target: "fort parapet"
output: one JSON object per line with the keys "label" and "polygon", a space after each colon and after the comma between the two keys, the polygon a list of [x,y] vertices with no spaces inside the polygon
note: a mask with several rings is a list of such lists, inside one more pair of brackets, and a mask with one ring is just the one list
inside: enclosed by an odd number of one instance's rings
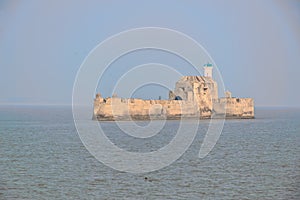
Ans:
{"label": "fort parapet", "polygon": [[198,118],[203,119],[220,116],[220,117],[233,118],[254,118],[254,102],[252,98],[232,98],[230,92],[226,92],[226,96],[221,98],[218,97],[218,89],[217,84],[212,77],[212,65],[204,67],[205,71],[204,72],[205,76],[184,76],[176,83],[174,91],[169,91],[169,100],[148,100],[128,98],[130,99],[116,97],[102,98],[100,94],[97,94],[94,100],[94,108],[93,119],[102,121],[123,120],[139,120],[162,119]]}

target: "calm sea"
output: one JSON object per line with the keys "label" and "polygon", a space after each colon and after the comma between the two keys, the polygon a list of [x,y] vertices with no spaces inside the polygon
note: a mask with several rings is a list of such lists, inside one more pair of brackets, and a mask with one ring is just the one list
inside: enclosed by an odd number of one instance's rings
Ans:
{"label": "calm sea", "polygon": [[[142,174],[131,174],[114,170],[97,161],[86,149],[80,140],[75,128],[70,107],[56,106],[0,106],[0,199],[300,199],[300,110],[283,108],[256,108],[256,119],[248,120],[227,120],[220,138],[216,145],[207,157],[199,159],[198,154],[204,135],[200,130],[208,126],[208,121],[201,121],[199,131],[193,143],[185,154],[170,166],[154,172]],[[120,147],[133,151],[151,151],[166,145],[175,134],[179,121],[168,121],[158,138],[152,137],[149,141],[140,139],[131,139],[120,131],[114,122],[105,122],[101,123],[110,139]],[[148,122],[138,122],[145,126]]]}

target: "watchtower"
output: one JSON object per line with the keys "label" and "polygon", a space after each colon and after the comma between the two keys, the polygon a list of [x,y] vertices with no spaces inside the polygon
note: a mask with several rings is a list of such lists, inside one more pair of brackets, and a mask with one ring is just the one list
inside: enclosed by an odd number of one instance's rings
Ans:
{"label": "watchtower", "polygon": [[212,64],[208,63],[206,64],[204,64],[204,76],[207,77],[211,77],[212,79],[212,71],[213,67]]}

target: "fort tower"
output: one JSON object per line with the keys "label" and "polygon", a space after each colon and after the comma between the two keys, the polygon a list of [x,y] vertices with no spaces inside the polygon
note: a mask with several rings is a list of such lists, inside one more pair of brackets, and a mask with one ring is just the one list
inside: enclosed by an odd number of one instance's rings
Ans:
{"label": "fort tower", "polygon": [[208,63],[206,64],[204,64],[204,75],[205,77],[209,77],[212,78],[212,71],[213,67],[212,64]]}

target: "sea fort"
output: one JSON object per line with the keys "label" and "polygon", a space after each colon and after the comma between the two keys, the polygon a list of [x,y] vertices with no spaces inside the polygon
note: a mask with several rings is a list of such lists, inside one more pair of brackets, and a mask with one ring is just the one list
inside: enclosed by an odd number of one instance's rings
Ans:
{"label": "sea fort", "polygon": [[169,100],[146,100],[134,98],[120,98],[115,95],[108,98],[103,98],[98,92],[94,101],[93,119],[101,121],[128,120],[174,119],[191,118],[198,118],[203,119],[216,118],[220,117],[245,119],[254,118],[254,102],[253,98],[239,98],[233,97],[229,91],[225,91],[225,97],[219,97],[218,92],[218,86],[212,75],[213,71],[213,67],[210,63],[204,64],[204,76],[183,76],[176,83],[174,91],[169,91]]}

